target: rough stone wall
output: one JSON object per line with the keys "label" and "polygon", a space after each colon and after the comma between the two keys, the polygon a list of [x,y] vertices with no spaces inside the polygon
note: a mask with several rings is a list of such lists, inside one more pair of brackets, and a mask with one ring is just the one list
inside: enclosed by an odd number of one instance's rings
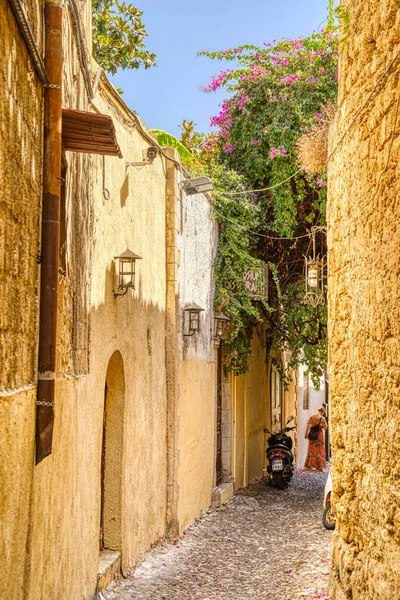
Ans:
{"label": "rough stone wall", "polygon": [[[95,156],[83,153],[65,152],[63,159],[60,220],[60,251],[59,308],[57,334],[57,371],[58,377],[81,375],[87,373],[89,367],[91,247],[94,224],[93,180],[89,175],[96,167]],[[77,45],[78,41],[70,3],[66,1],[64,9],[63,36],[63,107],[91,111]],[[86,43],[83,50],[89,56],[89,48],[87,34],[91,32],[90,3],[77,2],[77,6],[82,35]]]}
{"label": "rough stone wall", "polygon": [[[29,512],[34,455],[34,435],[36,390],[34,386],[37,371],[38,291],[39,266],[37,261],[40,244],[40,218],[42,187],[42,88],[37,76],[7,0],[0,0],[0,255],[0,532],[0,560],[2,576],[2,591],[12,600],[25,600],[26,549],[29,529]],[[42,49],[41,13],[43,6],[41,0],[25,2],[26,12],[39,48]]]}
{"label": "rough stone wall", "polygon": [[[106,498],[121,499],[116,513],[121,523],[116,549],[121,551],[123,573],[128,573],[148,548],[166,534],[166,481],[167,463],[166,430],[165,304],[166,296],[165,263],[165,161],[160,156],[152,164],[141,169],[125,168],[125,160],[139,160],[149,144],[132,125],[128,127],[129,116],[122,105],[110,98],[108,85],[102,81],[95,103],[100,112],[112,115],[117,137],[124,158],[106,157],[106,184],[111,196],[107,201],[103,195],[103,158],[93,155],[93,169],[88,173],[93,190],[93,232],[88,241],[91,257],[89,314],[91,325],[89,371],[87,375],[60,381],[57,386],[54,453],[35,468],[31,526],[29,600],[54,599],[64,597],[92,599],[95,588],[98,563],[101,496],[100,478],[106,377],[111,357],[117,352],[123,365],[124,391],[118,414],[122,414],[121,435],[115,436],[106,453],[111,454],[115,477],[106,478]],[[143,258],[137,262],[136,289],[123,296],[114,296],[116,266],[114,258],[129,248]],[[85,207],[87,196],[68,200],[76,212],[76,220],[82,217],[79,206]],[[85,274],[86,265],[84,261],[81,266],[81,278]],[[69,174],[80,181],[82,172]]]}
{"label": "rough stone wall", "polygon": [[399,90],[400,60],[395,58],[400,49],[400,0],[354,0],[348,4],[349,29],[340,50],[339,89],[339,107],[336,124],[330,140],[329,185],[328,218],[329,276],[329,360],[333,462],[334,507],[338,522],[334,540],[333,559],[335,576],[331,579],[335,597],[356,600],[387,600],[400,597],[400,468],[398,459],[400,454],[400,182],[399,174],[400,146],[400,127]]}
{"label": "rough stone wall", "polygon": [[[33,383],[36,369],[36,358],[38,283],[38,257],[40,242],[40,218],[42,185],[42,88],[34,69],[10,7],[6,0],[1,0],[0,49],[2,59],[0,65],[0,176],[1,193],[0,206],[1,231],[0,238],[0,390],[12,390]],[[31,17],[38,17],[41,9],[41,2],[30,4],[28,12],[33,26],[37,22]],[[40,44],[40,28],[34,26],[34,31]]]}

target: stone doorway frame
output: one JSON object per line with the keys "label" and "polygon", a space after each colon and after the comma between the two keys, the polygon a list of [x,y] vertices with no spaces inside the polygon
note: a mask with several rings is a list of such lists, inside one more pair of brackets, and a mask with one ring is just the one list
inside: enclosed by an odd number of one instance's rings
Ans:
{"label": "stone doorway frame", "polygon": [[[215,487],[213,493],[213,505],[219,506],[227,502],[233,495],[233,415],[232,374],[225,372],[224,366],[224,354],[223,341],[220,341],[218,347],[216,347],[216,405],[215,454],[216,458],[215,465]],[[217,459],[219,462],[219,468],[221,471],[221,475],[218,479],[218,472]]]}

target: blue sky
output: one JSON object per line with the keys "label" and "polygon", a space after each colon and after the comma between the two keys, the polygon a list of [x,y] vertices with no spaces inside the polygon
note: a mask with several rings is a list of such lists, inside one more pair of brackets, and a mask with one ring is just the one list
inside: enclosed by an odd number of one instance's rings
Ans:
{"label": "blue sky", "polygon": [[327,0],[137,0],[132,3],[144,12],[143,18],[148,34],[146,42],[147,48],[158,55],[158,66],[147,70],[119,71],[112,79],[113,83],[124,90],[123,100],[139,114],[149,128],[163,129],[180,138],[179,124],[185,119],[194,121],[199,131],[206,132],[210,130],[209,117],[218,113],[218,107],[225,95],[224,91],[214,94],[206,94],[200,91],[199,86],[209,83],[210,77],[226,65],[196,55],[201,50],[220,50],[249,43],[257,45],[284,37],[296,37],[307,34],[322,27],[327,13]]}

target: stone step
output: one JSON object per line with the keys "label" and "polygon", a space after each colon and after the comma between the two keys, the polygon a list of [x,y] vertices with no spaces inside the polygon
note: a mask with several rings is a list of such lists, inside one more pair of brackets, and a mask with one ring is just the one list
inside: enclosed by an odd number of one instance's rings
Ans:
{"label": "stone step", "polygon": [[121,557],[120,552],[107,550],[102,550],[100,553],[99,559],[98,576],[97,591],[100,592],[105,589],[117,578],[118,578],[121,572]]}

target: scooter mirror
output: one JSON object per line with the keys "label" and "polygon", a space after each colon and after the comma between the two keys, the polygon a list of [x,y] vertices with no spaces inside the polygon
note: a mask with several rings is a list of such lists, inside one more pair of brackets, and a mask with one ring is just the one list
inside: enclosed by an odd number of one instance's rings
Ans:
{"label": "scooter mirror", "polygon": [[294,420],[294,416],[292,415],[288,417],[287,422],[288,423]]}

